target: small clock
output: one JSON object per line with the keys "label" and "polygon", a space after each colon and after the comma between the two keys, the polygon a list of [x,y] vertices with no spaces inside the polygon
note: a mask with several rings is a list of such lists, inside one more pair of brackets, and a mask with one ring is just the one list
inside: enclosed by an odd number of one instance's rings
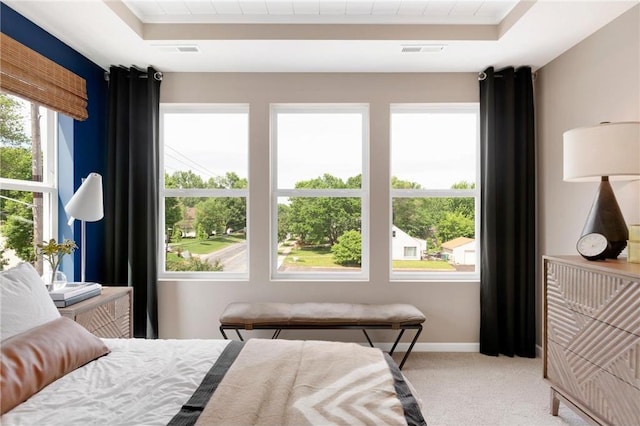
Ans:
{"label": "small clock", "polygon": [[603,235],[598,233],[590,233],[580,237],[576,246],[578,253],[588,260],[604,260],[610,248],[610,245],[607,238]]}

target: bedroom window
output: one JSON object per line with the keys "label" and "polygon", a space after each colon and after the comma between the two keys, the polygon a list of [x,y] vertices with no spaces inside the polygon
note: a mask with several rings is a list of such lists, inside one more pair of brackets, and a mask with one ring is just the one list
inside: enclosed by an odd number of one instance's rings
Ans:
{"label": "bedroom window", "polygon": [[248,129],[249,105],[161,105],[160,123],[161,153],[161,224],[160,235],[164,236],[161,259],[161,276],[174,278],[247,279],[249,263],[247,218],[248,206]]}
{"label": "bedroom window", "polygon": [[391,259],[391,278],[395,280],[458,280],[479,279],[479,217],[480,199],[479,176],[479,113],[477,104],[396,104],[391,106],[391,227],[394,233],[390,243]]}
{"label": "bedroom window", "polygon": [[368,276],[368,194],[369,186],[368,163],[368,106],[347,104],[278,104],[271,107],[271,165],[272,251],[271,255],[272,277],[278,279],[323,280],[366,280]]}
{"label": "bedroom window", "polygon": [[42,257],[35,257],[35,244],[57,236],[57,191],[55,121],[55,112],[15,96],[0,92],[0,113],[2,125],[0,129],[0,270],[9,268],[22,261],[31,262],[41,275],[43,271]]}

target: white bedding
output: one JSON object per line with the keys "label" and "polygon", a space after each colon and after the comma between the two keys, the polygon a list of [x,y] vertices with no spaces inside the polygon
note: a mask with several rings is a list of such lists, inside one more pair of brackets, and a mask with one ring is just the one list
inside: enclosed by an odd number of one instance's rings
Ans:
{"label": "white bedding", "polygon": [[111,350],[110,354],[92,362],[54,382],[26,401],[1,417],[1,425],[110,425],[166,425],[191,396],[229,341],[225,340],[155,340],[133,339],[103,339]]}

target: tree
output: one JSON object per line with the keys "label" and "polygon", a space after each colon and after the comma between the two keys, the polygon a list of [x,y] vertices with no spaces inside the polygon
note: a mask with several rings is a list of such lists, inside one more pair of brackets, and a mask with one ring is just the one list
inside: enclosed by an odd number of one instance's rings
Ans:
{"label": "tree", "polygon": [[196,205],[196,229],[201,225],[208,235],[214,232],[220,234],[226,232],[227,229],[240,230],[244,229],[246,225],[246,199],[238,197],[218,197],[216,198],[208,198]]}
{"label": "tree", "polygon": [[362,250],[362,240],[361,233],[354,230],[350,230],[341,235],[338,239],[337,243],[332,246],[331,249],[335,263],[346,266],[355,265],[361,266]]}
{"label": "tree", "polygon": [[[170,175],[165,172],[165,188],[179,189],[206,188],[205,183],[199,175],[190,170],[186,171],[177,171]],[[200,201],[200,197],[182,197],[180,201],[184,207],[193,207]]]}
{"label": "tree", "polygon": [[277,223],[278,231],[278,242],[284,242],[288,238],[291,229],[290,218],[291,213],[290,212],[291,209],[289,205],[285,204],[278,204],[278,225]]}
{"label": "tree", "polygon": [[246,178],[241,178],[234,172],[228,172],[223,176],[219,176],[214,178],[210,178],[207,182],[207,188],[228,189],[244,189],[248,187],[248,182]]}
{"label": "tree", "polygon": [[180,242],[182,239],[182,231],[180,227],[181,226],[175,225],[171,236],[171,241],[175,243],[176,242]]}
{"label": "tree", "polygon": [[36,259],[33,241],[33,234],[32,209],[28,206],[15,203],[11,203],[15,205],[9,209],[11,213],[7,215],[2,226],[2,233],[5,238],[5,244],[7,248],[13,249],[18,257],[27,262],[33,263]]}
{"label": "tree", "polygon": [[[2,147],[9,146],[18,146],[27,147],[30,140],[24,130],[25,115],[22,109],[22,105],[14,98],[5,94],[0,94],[0,142]],[[3,178],[5,176],[3,171]]]}
{"label": "tree", "polygon": [[[308,244],[335,244],[339,236],[349,230],[360,230],[361,204],[360,198],[342,197],[291,197],[290,201],[289,218],[290,232],[295,235],[302,242]],[[340,179],[329,174],[325,174],[321,177],[296,183],[296,189],[328,189],[351,188],[359,182],[359,177],[352,178],[346,183]]]}
{"label": "tree", "polygon": [[202,225],[203,224],[198,224],[197,229],[196,235],[196,239],[203,241],[207,239],[209,234],[210,233],[207,233]]}
{"label": "tree", "polygon": [[169,229],[175,228],[177,223],[182,219],[182,210],[179,201],[178,197],[165,197],[165,233],[169,233]]}
{"label": "tree", "polygon": [[[165,224],[166,228],[173,227],[184,219],[183,213],[189,208],[194,207],[196,212],[195,225],[196,232],[204,232],[209,236],[212,232],[223,233],[226,229],[243,230],[246,226],[246,197],[218,197],[214,198],[188,197],[170,198],[165,198]],[[167,188],[184,189],[200,188],[217,189],[244,189],[248,187],[248,182],[246,178],[241,178],[234,172],[228,172],[224,175],[209,179],[205,181],[198,175],[189,169],[188,171],[177,171],[170,175],[165,173],[165,184]]]}
{"label": "tree", "polygon": [[473,219],[468,218],[459,212],[446,212],[443,219],[439,222],[438,229],[439,235],[443,241],[448,241],[455,238],[464,237],[473,238],[475,227]]}

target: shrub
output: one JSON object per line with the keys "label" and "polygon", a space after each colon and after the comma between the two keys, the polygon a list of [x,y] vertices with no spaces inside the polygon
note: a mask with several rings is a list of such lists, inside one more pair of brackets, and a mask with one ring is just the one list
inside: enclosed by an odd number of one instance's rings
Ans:
{"label": "shrub", "polygon": [[223,266],[219,259],[215,259],[213,263],[201,260],[199,257],[193,256],[188,259],[185,259],[175,255],[169,254],[166,260],[166,271],[223,271]]}
{"label": "shrub", "polygon": [[331,249],[335,263],[345,266],[354,265],[360,266],[362,253],[361,254],[362,238],[360,232],[353,230],[345,232],[338,238],[337,243],[332,246]]}

